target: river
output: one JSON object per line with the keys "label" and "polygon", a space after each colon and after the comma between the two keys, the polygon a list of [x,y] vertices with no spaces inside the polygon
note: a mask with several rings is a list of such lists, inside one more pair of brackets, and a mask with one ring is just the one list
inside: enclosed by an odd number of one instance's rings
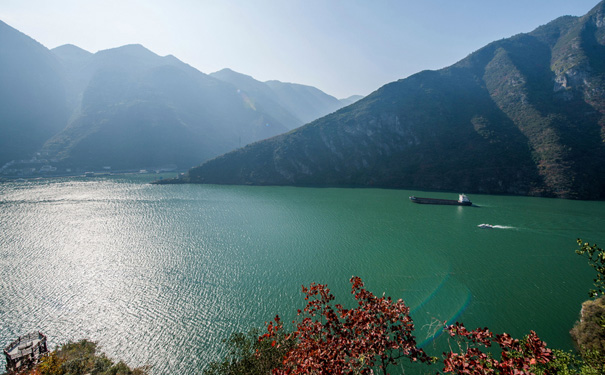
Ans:
{"label": "river", "polygon": [[[569,332],[592,285],[593,272],[586,260],[574,253],[577,237],[605,246],[605,203],[510,196],[470,195],[474,207],[419,205],[409,202],[408,195],[456,199],[457,193],[431,193],[401,190],[195,185],[150,185],[151,175],[132,175],[5,182],[0,184],[0,341],[5,344],[29,331],[40,330],[49,336],[50,346],[83,338],[94,339],[109,356],[135,366],[151,364],[153,374],[195,374],[226,353],[222,341],[233,332],[261,326],[279,313],[287,322],[295,318],[296,310],[305,306],[300,287],[313,282],[326,283],[343,304],[351,303],[349,277],[360,276],[370,291],[403,299],[411,308],[419,339],[430,354],[439,355],[445,346],[445,335],[433,340],[441,322],[459,320],[471,328],[482,326],[519,337],[533,330],[553,348],[572,349]],[[482,222],[499,226],[493,229],[477,228]]]}

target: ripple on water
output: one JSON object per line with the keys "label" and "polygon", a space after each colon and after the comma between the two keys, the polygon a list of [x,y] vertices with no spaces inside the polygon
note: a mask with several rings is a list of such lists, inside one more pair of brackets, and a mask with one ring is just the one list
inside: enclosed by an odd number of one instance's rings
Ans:
{"label": "ripple on water", "polygon": [[[192,374],[226,353],[222,342],[230,333],[260,326],[278,313],[289,322],[303,302],[299,286],[313,282],[327,283],[340,302],[351,303],[349,279],[353,274],[362,277],[370,291],[404,299],[411,309],[421,340],[432,349],[436,323],[461,318],[471,326],[514,327],[512,334],[523,335],[537,324],[548,342],[560,347],[568,344],[568,334],[591,278],[584,261],[573,254],[575,236],[590,237],[590,242],[605,243],[601,230],[605,225],[602,202],[558,202],[510,197],[473,197],[483,208],[424,207],[408,204],[410,192],[372,189],[320,189],[174,185],[156,186],[142,184],[143,180],[115,177],[103,179],[67,179],[0,184],[0,330],[0,336],[5,342],[37,328],[49,335],[51,345],[86,337],[97,341],[109,355],[134,365],[151,364],[155,374],[177,373]],[[518,230],[481,231],[475,228],[480,222],[503,223]],[[543,324],[533,314],[549,317]]]}

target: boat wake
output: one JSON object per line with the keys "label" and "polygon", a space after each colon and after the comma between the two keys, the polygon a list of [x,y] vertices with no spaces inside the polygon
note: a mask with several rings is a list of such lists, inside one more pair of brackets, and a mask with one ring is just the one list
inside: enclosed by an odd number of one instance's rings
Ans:
{"label": "boat wake", "polygon": [[515,227],[509,226],[497,225],[487,224],[483,223],[485,224],[480,224],[476,227],[487,229],[515,229]]}

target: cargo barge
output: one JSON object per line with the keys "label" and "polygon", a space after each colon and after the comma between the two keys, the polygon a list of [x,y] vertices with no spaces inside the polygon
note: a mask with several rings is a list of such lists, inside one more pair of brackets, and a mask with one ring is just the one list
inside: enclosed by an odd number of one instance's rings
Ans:
{"label": "cargo barge", "polygon": [[459,200],[444,199],[430,198],[426,198],[411,196],[409,198],[413,203],[424,204],[448,205],[468,206],[472,206],[472,203],[465,194],[459,194]]}

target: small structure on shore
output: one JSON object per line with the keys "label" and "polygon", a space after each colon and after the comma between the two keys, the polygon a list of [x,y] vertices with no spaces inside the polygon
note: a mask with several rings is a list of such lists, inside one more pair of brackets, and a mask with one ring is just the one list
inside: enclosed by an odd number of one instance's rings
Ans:
{"label": "small structure on shore", "polygon": [[6,357],[6,370],[8,374],[14,373],[36,364],[44,354],[48,352],[47,343],[47,337],[42,333],[38,331],[19,337],[4,348],[4,353]]}

